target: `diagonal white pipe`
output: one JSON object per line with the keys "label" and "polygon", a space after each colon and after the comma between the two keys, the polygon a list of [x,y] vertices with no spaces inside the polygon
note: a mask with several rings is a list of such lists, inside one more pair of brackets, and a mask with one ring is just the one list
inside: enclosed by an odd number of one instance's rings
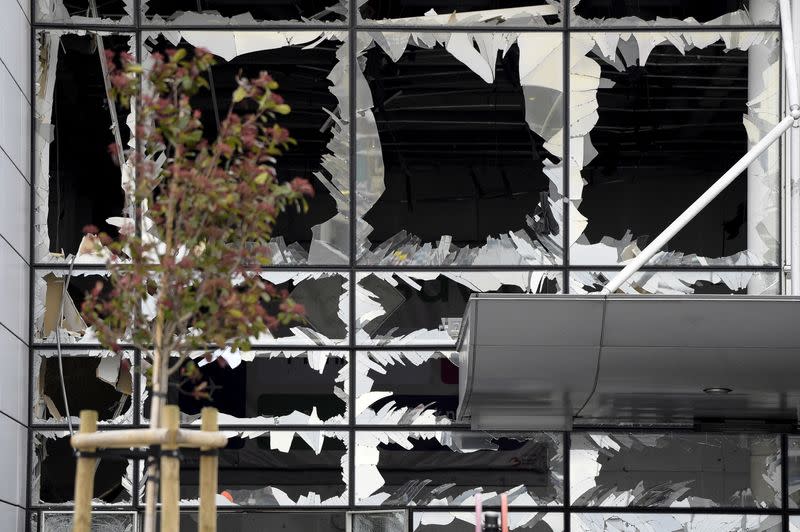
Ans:
{"label": "diagonal white pipe", "polygon": [[656,254],[664,245],[682,229],[732,182],[757,158],[788,129],[792,126],[795,119],[791,116],[786,116],[749,151],[713,184],[644,249],[638,256],[621,271],[607,284],[602,293],[606,294],[613,293]]}

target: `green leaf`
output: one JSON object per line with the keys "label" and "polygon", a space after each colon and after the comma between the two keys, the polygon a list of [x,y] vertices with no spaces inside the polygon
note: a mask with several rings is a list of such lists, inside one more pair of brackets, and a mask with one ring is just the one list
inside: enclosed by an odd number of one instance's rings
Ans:
{"label": "green leaf", "polygon": [[186,57],[187,53],[186,49],[182,48],[178,48],[175,52],[171,59],[171,62],[176,63],[180,61]]}
{"label": "green leaf", "polygon": [[234,91],[233,96],[233,101],[237,103],[242,101],[246,96],[247,98],[247,90],[240,86]]}

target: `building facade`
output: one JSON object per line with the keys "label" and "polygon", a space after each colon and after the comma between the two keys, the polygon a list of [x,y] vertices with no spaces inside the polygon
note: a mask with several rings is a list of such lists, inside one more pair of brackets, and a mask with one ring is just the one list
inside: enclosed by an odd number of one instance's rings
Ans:
{"label": "building facade", "polygon": [[[123,184],[133,176],[108,156],[108,145],[130,146],[131,113],[107,101],[101,58],[106,50],[131,52],[146,66],[158,50],[205,47],[218,57],[209,91],[196,97],[209,136],[229,104],[237,73],[271,72],[293,112],[282,121],[299,143],[277,162],[279,176],[309,178],[316,191],[308,213],[285,212],[271,241],[272,264],[260,273],[307,308],[308,324],[280,328],[246,353],[219,353],[228,365],[204,365],[230,446],[220,455],[220,530],[345,530],[346,512],[391,510],[403,515],[411,532],[471,530],[475,496],[491,511],[508,495],[512,529],[538,531],[800,531],[800,437],[775,433],[707,433],[681,424],[643,427],[580,426],[570,433],[477,432],[456,421],[459,369],[455,351],[461,317],[471,293],[592,294],[782,119],[786,108],[778,5],[775,0],[671,1],[551,0],[282,0],[32,0],[4,0],[2,8],[2,153],[6,204],[0,228],[6,306],[0,313],[7,366],[0,378],[0,427],[4,452],[0,510],[5,530],[68,531],[75,468],[68,440],[79,409],[97,409],[104,428],[145,426],[148,398],[141,372],[144,356],[132,347],[123,357],[104,351],[77,312],[84,292],[105,276],[102,262],[80,251],[83,226],[94,223],[112,234],[125,207]],[[621,289],[630,294],[787,294],[788,147],[784,140],[768,150]],[[98,531],[136,531],[143,506],[143,461],[113,456],[102,460],[97,470],[95,520]],[[183,528],[196,529],[198,458],[187,454],[182,466]],[[173,393],[187,427],[198,426],[201,401]],[[59,350],[62,356],[66,403],[59,374]]]}

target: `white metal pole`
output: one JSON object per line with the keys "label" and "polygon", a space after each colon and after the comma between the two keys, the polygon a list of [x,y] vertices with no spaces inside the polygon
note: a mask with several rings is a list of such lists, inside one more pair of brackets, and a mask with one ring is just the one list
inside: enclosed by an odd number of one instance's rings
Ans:
{"label": "white metal pole", "polygon": [[681,214],[660,234],[630,263],[611,280],[603,290],[604,294],[613,293],[656,254],[664,245],[682,229],[704,208],[715,198],[758,157],[787,130],[792,126],[795,119],[791,116],[786,116],[751,149],[740,159]]}
{"label": "white metal pole", "polygon": [[[787,179],[790,193],[790,211],[788,227],[790,248],[789,258],[791,269],[791,295],[800,295],[800,132],[795,126],[788,136],[786,154],[790,162],[786,167],[789,174]],[[799,103],[797,93],[800,82],[797,77],[797,72],[800,67],[797,62],[798,58],[794,49],[794,33],[800,26],[800,9],[789,10],[788,1],[782,0],[780,4],[782,25],[784,58],[787,68],[785,77],[790,111],[795,116]],[[788,70],[789,65],[793,67],[793,71]]]}
{"label": "white metal pole", "polygon": [[795,42],[793,34],[792,21],[792,15],[789,0],[780,0],[780,10],[782,43],[782,47],[784,51],[785,65],[784,67],[787,81],[787,91],[791,113],[796,120],[800,115],[799,79],[797,74],[798,68],[795,56]]}

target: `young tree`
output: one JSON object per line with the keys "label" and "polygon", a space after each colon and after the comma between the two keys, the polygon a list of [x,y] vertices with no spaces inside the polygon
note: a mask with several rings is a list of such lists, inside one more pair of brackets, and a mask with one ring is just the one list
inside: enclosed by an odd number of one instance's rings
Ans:
{"label": "young tree", "polygon": [[[238,85],[215,140],[204,139],[200,112],[192,107],[191,97],[209,86],[204,76],[215,62],[213,55],[198,47],[191,54],[182,48],[154,55],[154,62],[147,72],[127,54],[106,53],[113,98],[136,110],[135,148],[127,154],[128,165],[136,174],[128,191],[133,215],[121,228],[116,242],[105,234],[96,235],[97,243],[110,251],[108,284],[97,283],[82,305],[82,314],[105,346],[117,352],[125,342],[139,348],[151,366],[151,392],[150,427],[159,427],[169,378],[192,353],[210,354],[215,348],[249,349],[250,339],[280,325],[303,319],[303,309],[286,294],[261,278],[258,269],[269,264],[267,243],[279,214],[289,206],[307,210],[306,197],[314,193],[309,183],[300,177],[284,183],[276,177],[275,158],[293,142],[287,130],[275,123],[276,115],[286,115],[291,109],[275,91],[277,83],[264,71],[256,79],[237,78]],[[151,459],[148,470],[145,532],[155,531],[156,465]],[[85,232],[97,234],[97,229],[89,226]],[[201,383],[194,393],[204,394]]]}

